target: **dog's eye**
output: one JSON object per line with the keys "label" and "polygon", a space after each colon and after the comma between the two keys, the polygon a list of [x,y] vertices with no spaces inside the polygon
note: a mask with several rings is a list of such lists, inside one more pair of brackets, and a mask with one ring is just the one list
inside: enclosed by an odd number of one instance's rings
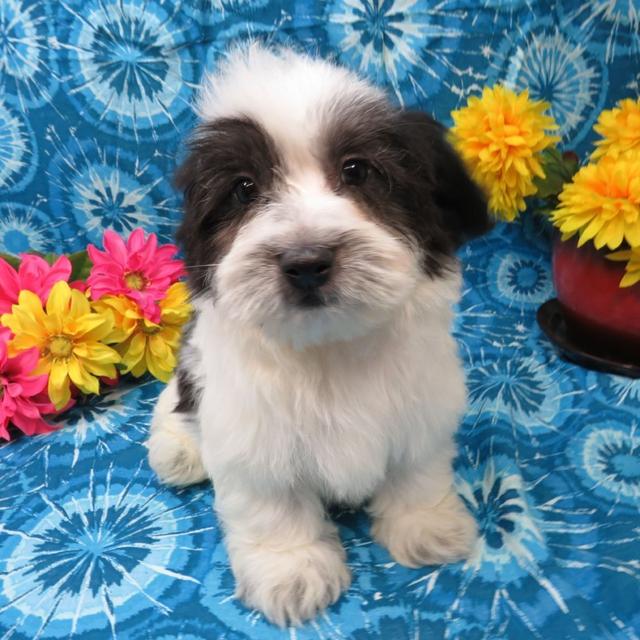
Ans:
{"label": "dog's eye", "polygon": [[343,164],[341,172],[341,179],[344,184],[354,186],[362,185],[367,179],[369,172],[369,165],[365,160],[357,159],[348,159]]}
{"label": "dog's eye", "polygon": [[254,181],[250,178],[246,177],[242,177],[235,184],[233,192],[238,201],[243,204],[247,204],[253,201],[258,195],[258,190]]}

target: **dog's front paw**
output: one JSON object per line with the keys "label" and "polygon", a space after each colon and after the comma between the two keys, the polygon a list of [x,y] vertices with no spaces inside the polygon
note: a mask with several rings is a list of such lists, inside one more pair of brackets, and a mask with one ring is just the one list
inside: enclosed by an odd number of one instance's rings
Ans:
{"label": "dog's front paw", "polygon": [[154,417],[154,421],[149,438],[146,443],[149,459],[149,463],[162,483],[176,486],[186,486],[198,483],[208,479],[201,458],[198,443],[184,427],[184,418],[174,413]]}
{"label": "dog's front paw", "polygon": [[375,519],[372,530],[373,535],[378,542],[386,547],[397,562],[405,566],[415,568],[425,565],[452,562],[464,559],[469,556],[477,537],[477,529],[475,521],[468,512],[459,496],[451,491],[441,502],[434,506],[416,505],[399,512],[395,510],[393,514],[383,515]]}
{"label": "dog's front paw", "polygon": [[350,585],[351,575],[345,563],[345,553],[337,540],[325,540],[289,549],[274,550],[262,545],[237,550],[232,561],[237,582],[236,595],[248,606],[259,610],[272,622],[282,627],[289,624],[298,625],[311,618],[338,599],[342,591]]}

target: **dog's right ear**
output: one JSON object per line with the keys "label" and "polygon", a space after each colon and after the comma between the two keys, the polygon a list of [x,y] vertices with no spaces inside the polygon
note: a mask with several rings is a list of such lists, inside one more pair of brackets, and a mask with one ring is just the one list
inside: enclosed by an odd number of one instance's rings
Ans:
{"label": "dog's right ear", "polygon": [[189,230],[194,231],[193,227],[198,217],[196,208],[198,185],[197,178],[200,174],[199,170],[200,166],[199,154],[190,146],[184,159],[175,171],[173,181],[175,188],[182,192],[183,198],[183,214],[182,221],[176,233],[176,237],[179,243],[184,247]]}
{"label": "dog's right ear", "polygon": [[207,278],[208,271],[199,265],[205,265],[212,262],[212,245],[208,234],[204,233],[204,224],[206,220],[208,210],[213,206],[211,189],[207,189],[208,172],[203,170],[203,148],[197,137],[199,133],[198,128],[188,144],[185,157],[175,171],[174,176],[174,185],[183,195],[183,214],[181,222],[176,232],[176,240],[184,253],[187,263],[190,267],[186,278],[193,293],[197,293],[206,289],[208,285]]}
{"label": "dog's right ear", "polygon": [[221,210],[221,196],[225,191],[227,178],[224,168],[231,164],[226,151],[223,123],[202,123],[197,126],[187,143],[185,157],[174,173],[174,186],[183,193],[183,218],[176,234],[177,240],[185,252],[187,259],[198,264],[204,264],[211,250],[211,238],[215,233],[218,221],[216,213]]}
{"label": "dog's right ear", "polygon": [[188,140],[185,157],[174,173],[174,186],[183,193],[183,203],[184,215],[182,224],[178,231],[178,238],[181,242],[198,231],[210,212],[214,209],[222,187],[219,179],[227,160],[225,156],[224,121],[220,123],[201,123],[194,130]]}
{"label": "dog's right ear", "polygon": [[400,111],[397,115],[397,124],[396,129],[415,171],[421,174],[425,183],[430,185],[431,201],[439,208],[440,221],[454,247],[459,245],[490,230],[493,225],[493,220],[488,211],[487,200],[479,186],[473,181],[459,156],[446,139],[446,128],[428,115],[420,112]]}

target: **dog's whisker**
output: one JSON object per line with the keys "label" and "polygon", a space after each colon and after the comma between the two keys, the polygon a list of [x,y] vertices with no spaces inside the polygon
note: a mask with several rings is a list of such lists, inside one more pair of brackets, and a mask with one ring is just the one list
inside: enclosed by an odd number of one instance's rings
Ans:
{"label": "dog's whisker", "polygon": [[188,265],[184,266],[187,270],[192,269],[199,269],[215,267],[219,266],[220,262],[216,263],[202,264]]}

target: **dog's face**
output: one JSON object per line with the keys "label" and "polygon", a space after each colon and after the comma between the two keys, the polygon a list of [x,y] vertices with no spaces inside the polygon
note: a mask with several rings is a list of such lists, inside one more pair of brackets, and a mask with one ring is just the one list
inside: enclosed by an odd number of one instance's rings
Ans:
{"label": "dog's face", "polygon": [[203,120],[191,143],[189,156],[178,173],[178,185],[185,190],[185,218],[178,237],[184,246],[193,295],[210,295],[229,321],[262,329],[268,336],[300,346],[353,338],[382,323],[402,305],[424,278],[439,278],[453,265],[453,253],[462,240],[482,232],[489,226],[485,200],[445,140],[445,130],[428,116],[393,109],[381,93],[344,70],[331,65],[287,52],[277,54],[256,48],[235,56],[219,76],[213,78],[200,103]]}

